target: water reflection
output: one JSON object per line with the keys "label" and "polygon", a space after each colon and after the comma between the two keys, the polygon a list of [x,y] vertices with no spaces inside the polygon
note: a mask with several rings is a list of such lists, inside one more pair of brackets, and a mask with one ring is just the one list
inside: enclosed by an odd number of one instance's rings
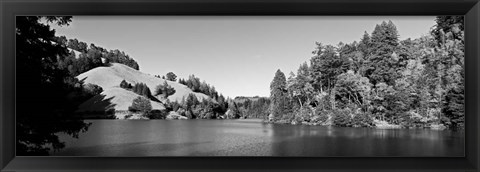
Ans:
{"label": "water reflection", "polygon": [[344,128],[317,126],[264,124],[259,121],[229,120],[204,120],[170,121],[160,120],[154,121],[95,120],[87,133],[81,134],[78,140],[60,136],[67,144],[67,148],[55,154],[56,155],[97,156],[463,156],[464,138],[462,132],[422,130],[382,130],[363,128]]}
{"label": "water reflection", "polygon": [[345,128],[329,127],[307,126],[299,126],[279,125],[273,127],[273,138],[272,151],[275,156],[372,156],[463,156],[464,142],[462,132],[443,131],[423,130],[419,129],[415,130],[401,130],[397,129],[391,130],[386,130],[363,128]]}

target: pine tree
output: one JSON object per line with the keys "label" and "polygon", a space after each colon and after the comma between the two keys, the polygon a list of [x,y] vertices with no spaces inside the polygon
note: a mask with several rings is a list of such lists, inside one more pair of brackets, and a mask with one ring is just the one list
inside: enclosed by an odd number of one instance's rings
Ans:
{"label": "pine tree", "polygon": [[131,111],[139,111],[144,113],[148,112],[152,110],[152,107],[149,99],[145,98],[141,96],[138,96],[138,97],[134,99],[131,106],[127,108]]}
{"label": "pine tree", "polygon": [[133,92],[138,94],[139,92],[139,84],[138,83],[134,83],[136,84],[134,85],[132,90]]}
{"label": "pine tree", "polygon": [[384,21],[381,25],[376,25],[371,37],[372,50],[372,54],[367,57],[369,62],[370,63],[366,64],[368,69],[365,72],[366,76],[371,80],[372,84],[377,85],[375,84],[383,82],[389,85],[393,85],[398,76],[398,74],[396,70],[397,66],[398,59],[395,58],[394,52],[398,45],[398,33],[395,25],[390,21],[388,23]]}
{"label": "pine tree", "polygon": [[370,53],[372,44],[371,46],[371,39],[369,34],[365,31],[363,37],[361,39],[358,47],[359,51],[361,51],[364,57],[368,56]]}
{"label": "pine tree", "polygon": [[453,128],[464,128],[464,101],[465,97],[464,84],[465,80],[464,79],[464,60],[465,56],[464,53],[465,49],[464,36],[464,20],[463,16],[438,16],[436,19],[436,25],[432,31],[432,34],[435,38],[437,44],[436,49],[438,52],[436,56],[440,60],[436,65],[438,70],[437,77],[439,79],[439,83],[436,88],[436,91],[438,95],[440,107],[448,121],[444,121],[447,125]]}
{"label": "pine tree", "polygon": [[[442,43],[442,33],[455,32],[455,28],[452,26],[457,26],[456,30],[457,29],[463,31],[464,29],[464,16],[437,16],[435,20],[436,24],[431,31],[431,34],[434,36],[435,40],[438,40],[437,45],[441,45],[439,44]],[[454,35],[453,35],[455,39],[459,39],[461,38]]]}
{"label": "pine tree", "polygon": [[148,98],[152,96],[151,93],[151,92],[148,86],[144,83],[143,86],[142,95]]}
{"label": "pine tree", "polygon": [[274,119],[279,119],[283,116],[286,115],[291,108],[289,104],[289,100],[288,98],[286,78],[283,72],[282,72],[278,69],[273,80],[270,85],[270,97],[271,101],[270,112],[276,118]]}
{"label": "pine tree", "polygon": [[346,72],[350,66],[350,62],[346,58],[338,56],[334,46],[328,45],[324,46],[318,42],[317,44],[318,46],[316,51],[314,51],[315,56],[311,58],[311,76],[313,80],[314,87],[321,92],[324,90],[331,90],[335,84],[336,77],[342,73]]}

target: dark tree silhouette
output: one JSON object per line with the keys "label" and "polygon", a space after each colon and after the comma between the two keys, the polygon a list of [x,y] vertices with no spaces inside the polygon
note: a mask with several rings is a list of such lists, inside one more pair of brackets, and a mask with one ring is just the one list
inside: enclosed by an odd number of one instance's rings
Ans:
{"label": "dark tree silhouette", "polygon": [[[78,137],[78,133],[88,129],[88,124],[77,118],[73,114],[77,106],[80,102],[85,101],[87,97],[81,96],[83,91],[82,83],[69,74],[68,69],[59,67],[58,60],[63,59],[68,55],[68,50],[60,44],[55,44],[56,37],[55,32],[47,24],[55,24],[62,26],[68,25],[72,17],[48,17],[26,16],[18,16],[16,19],[16,75],[17,81],[16,86],[17,100],[16,104],[17,108],[16,125],[16,150],[17,155],[48,155],[51,149],[57,150],[65,147],[65,144],[59,140],[55,134],[61,132],[66,133],[74,137]],[[42,18],[48,23],[46,24],[40,22]]]}

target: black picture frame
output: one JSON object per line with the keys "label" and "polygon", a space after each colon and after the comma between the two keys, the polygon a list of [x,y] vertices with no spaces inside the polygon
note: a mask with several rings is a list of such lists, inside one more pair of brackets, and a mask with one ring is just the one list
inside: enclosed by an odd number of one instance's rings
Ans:
{"label": "black picture frame", "polygon": [[[181,0],[78,0],[0,0],[1,40],[0,52],[1,56],[0,80],[0,171],[117,171],[121,170],[140,171],[289,171],[465,171],[472,172],[480,170],[480,146],[479,142],[480,134],[479,107],[480,88],[478,84],[480,77],[480,63],[478,59],[480,55],[480,5],[479,0],[296,0]],[[465,61],[466,79],[466,102],[465,157],[419,158],[395,157],[387,158],[383,157],[355,158],[343,157],[313,158],[277,157],[141,157],[135,158],[115,157],[15,157],[15,64],[15,15],[170,15],[465,15],[466,55]]]}

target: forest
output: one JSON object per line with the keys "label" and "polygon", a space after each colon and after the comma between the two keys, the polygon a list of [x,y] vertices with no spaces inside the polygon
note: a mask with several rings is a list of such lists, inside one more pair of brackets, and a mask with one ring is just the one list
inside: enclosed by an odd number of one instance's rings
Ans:
{"label": "forest", "polygon": [[365,32],[361,39],[352,43],[340,43],[336,45],[326,45],[317,42],[310,61],[300,65],[296,73],[290,72],[288,77],[280,70],[276,71],[275,76],[270,86],[270,109],[269,120],[278,123],[300,123],[342,126],[347,127],[377,127],[381,126],[397,128],[445,128],[456,129],[464,127],[464,31],[463,16],[438,16],[429,34],[415,39],[399,40],[399,32],[392,21],[378,23],[371,34]]}

